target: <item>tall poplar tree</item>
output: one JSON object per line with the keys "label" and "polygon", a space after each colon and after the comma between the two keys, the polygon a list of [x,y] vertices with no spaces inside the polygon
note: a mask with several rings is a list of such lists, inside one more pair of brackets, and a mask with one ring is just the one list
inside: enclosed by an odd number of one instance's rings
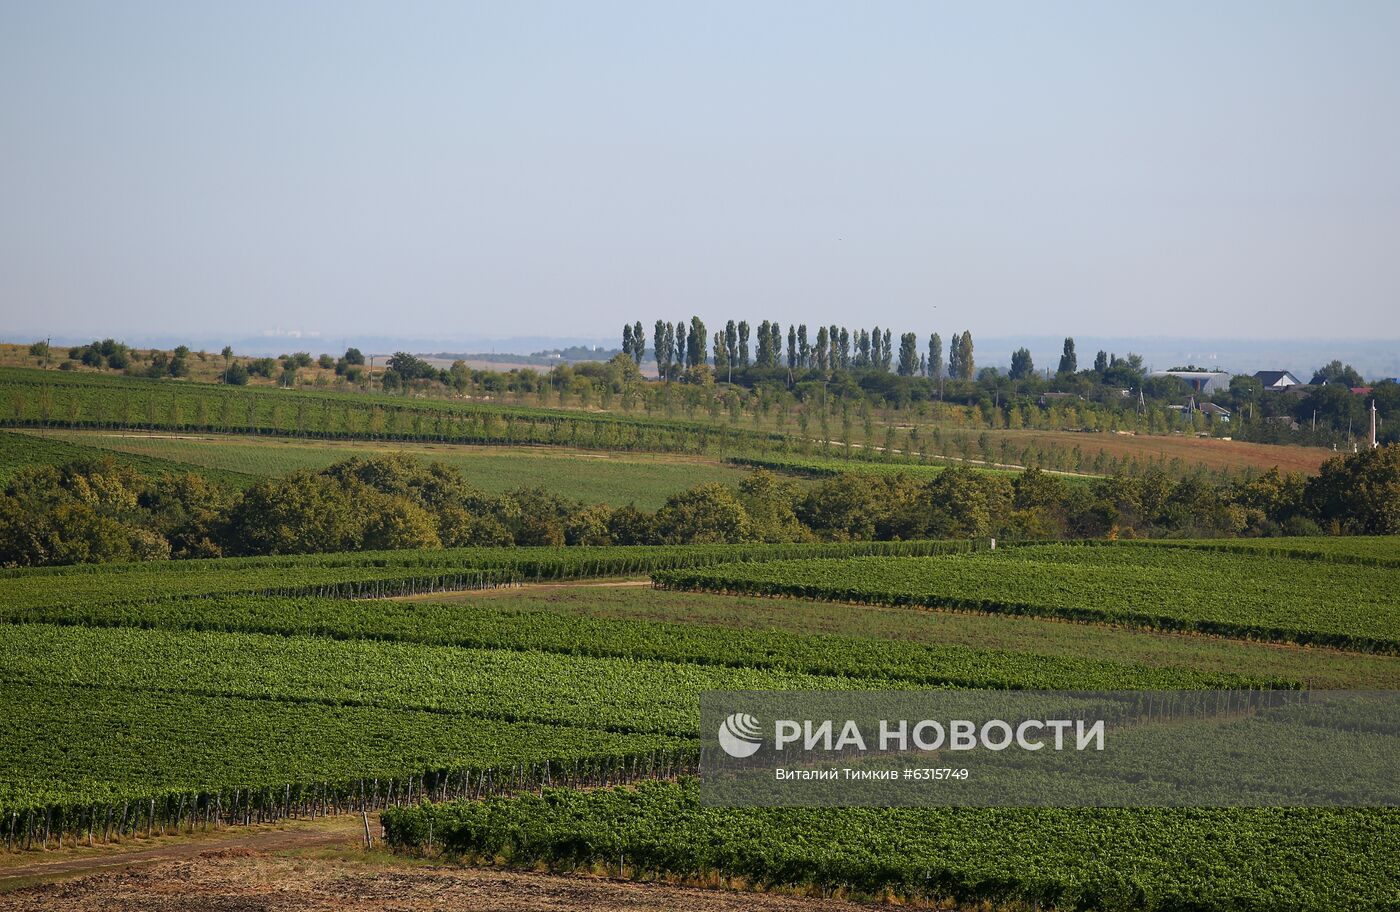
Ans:
{"label": "tall poplar tree", "polygon": [[772,348],[773,344],[772,329],[770,321],[764,320],[759,326],[757,343],[756,362],[759,367],[765,367],[776,366]]}
{"label": "tall poplar tree", "polygon": [[1058,372],[1064,374],[1072,374],[1077,372],[1077,358],[1074,340],[1072,337],[1067,337],[1064,341],[1063,352],[1059,361]]}
{"label": "tall poplar tree", "polygon": [[918,366],[917,335],[911,331],[901,334],[897,373],[902,376],[913,376],[917,372]]}
{"label": "tall poplar tree", "polygon": [[1022,347],[1013,352],[1009,376],[1013,379],[1025,379],[1033,374],[1034,368],[1031,354],[1027,348]]}
{"label": "tall poplar tree", "polygon": [[732,371],[739,354],[738,329],[735,321],[731,319],[727,323],[723,334],[725,353],[725,365],[728,371],[727,379],[732,382]]}
{"label": "tall poplar tree", "polygon": [[695,367],[703,364],[707,361],[705,349],[708,337],[706,326],[698,316],[692,316],[689,331],[687,335],[687,367]]}
{"label": "tall poplar tree", "polygon": [[654,324],[653,339],[653,354],[659,376],[663,379],[666,377],[665,353],[666,325],[663,320],[658,319]]}

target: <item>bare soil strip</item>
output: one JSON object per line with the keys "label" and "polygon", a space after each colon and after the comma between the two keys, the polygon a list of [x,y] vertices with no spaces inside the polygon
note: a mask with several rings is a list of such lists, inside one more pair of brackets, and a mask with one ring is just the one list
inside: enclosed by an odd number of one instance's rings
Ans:
{"label": "bare soil strip", "polygon": [[96,910],[279,912],[294,910],[326,910],[415,912],[448,908],[518,912],[553,912],[557,910],[625,910],[639,912],[685,909],[695,912],[844,912],[868,907],[838,900],[626,881],[594,876],[562,875],[431,863],[358,849],[360,820],[348,815],[305,827],[246,834],[231,838],[192,838],[162,846],[11,867],[0,882],[10,884],[0,895],[0,912],[60,912]]}
{"label": "bare soil strip", "polygon": [[[192,858],[205,852],[255,849],[267,852],[335,846],[355,846],[362,840],[363,823],[358,816],[348,814],[314,820],[294,821],[274,826],[236,827],[186,836],[130,838],[118,843],[22,853],[0,853],[0,893],[36,881],[163,861]],[[372,821],[372,831],[378,834],[378,825]]]}

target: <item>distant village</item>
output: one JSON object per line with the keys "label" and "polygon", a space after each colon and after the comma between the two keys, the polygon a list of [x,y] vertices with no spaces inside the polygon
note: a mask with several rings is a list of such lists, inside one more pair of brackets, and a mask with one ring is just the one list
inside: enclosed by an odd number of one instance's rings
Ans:
{"label": "distant village", "polygon": [[[1370,418],[1369,442],[1372,447],[1377,445],[1379,426],[1378,410],[1373,395],[1379,383],[1400,384],[1400,378],[1388,378],[1371,385],[1350,385],[1344,376],[1332,380],[1323,377],[1317,382],[1305,383],[1289,370],[1261,370],[1250,375],[1262,393],[1282,394],[1301,402],[1319,386],[1345,389],[1349,395],[1364,398],[1371,397],[1367,410]],[[1223,371],[1185,370],[1152,371],[1148,377],[1175,378],[1189,386],[1194,396],[1186,403],[1166,406],[1171,410],[1181,413],[1198,412],[1209,420],[1227,423],[1231,420],[1232,410],[1209,399],[1213,396],[1237,392],[1236,375]],[[1264,420],[1291,430],[1300,430],[1302,426],[1295,413],[1265,416]],[[1124,395],[1132,395],[1131,391],[1124,391]]]}

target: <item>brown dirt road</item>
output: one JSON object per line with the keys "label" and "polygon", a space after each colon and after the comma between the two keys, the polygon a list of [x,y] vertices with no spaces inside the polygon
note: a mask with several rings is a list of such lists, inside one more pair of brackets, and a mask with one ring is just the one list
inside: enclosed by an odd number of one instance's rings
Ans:
{"label": "brown dirt road", "polygon": [[255,831],[225,831],[216,835],[132,843],[103,850],[66,850],[63,856],[37,862],[30,857],[10,856],[0,868],[0,912],[116,912],[192,910],[199,912],[284,912],[318,910],[421,912],[444,909],[497,910],[504,912],[554,912],[563,910],[657,912],[682,908],[695,912],[848,912],[869,907],[841,901],[578,876],[437,864],[359,849],[362,821],[348,816]]}
{"label": "brown dirt road", "polygon": [[[345,815],[308,821],[295,821],[275,826],[241,827],[190,836],[143,838],[89,848],[85,846],[62,850],[0,855],[0,902],[5,891],[34,882],[164,861],[191,858],[206,852],[249,850],[268,852],[358,845],[362,839],[363,823],[358,817]],[[379,826],[372,821],[372,829],[377,835]]]}

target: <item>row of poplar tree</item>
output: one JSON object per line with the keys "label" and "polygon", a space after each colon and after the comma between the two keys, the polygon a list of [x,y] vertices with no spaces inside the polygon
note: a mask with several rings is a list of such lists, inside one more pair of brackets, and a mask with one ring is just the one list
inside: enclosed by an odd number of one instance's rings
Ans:
{"label": "row of poplar tree", "polygon": [[[896,349],[890,328],[850,329],[834,325],[818,327],[814,338],[805,324],[788,324],[785,349],[781,323],[762,320],[753,339],[749,322],[729,320],[724,329],[708,337],[705,323],[695,315],[687,322],[655,321],[650,345],[660,377],[671,378],[698,366],[712,364],[718,374],[751,368],[830,371],[835,370],[863,370],[969,381],[976,375],[971,332],[954,333],[948,346],[945,365],[943,337],[934,332],[928,339],[926,352],[921,352],[917,333],[901,333]],[[647,352],[647,340],[641,320],[623,327],[622,350],[640,366]]]}

